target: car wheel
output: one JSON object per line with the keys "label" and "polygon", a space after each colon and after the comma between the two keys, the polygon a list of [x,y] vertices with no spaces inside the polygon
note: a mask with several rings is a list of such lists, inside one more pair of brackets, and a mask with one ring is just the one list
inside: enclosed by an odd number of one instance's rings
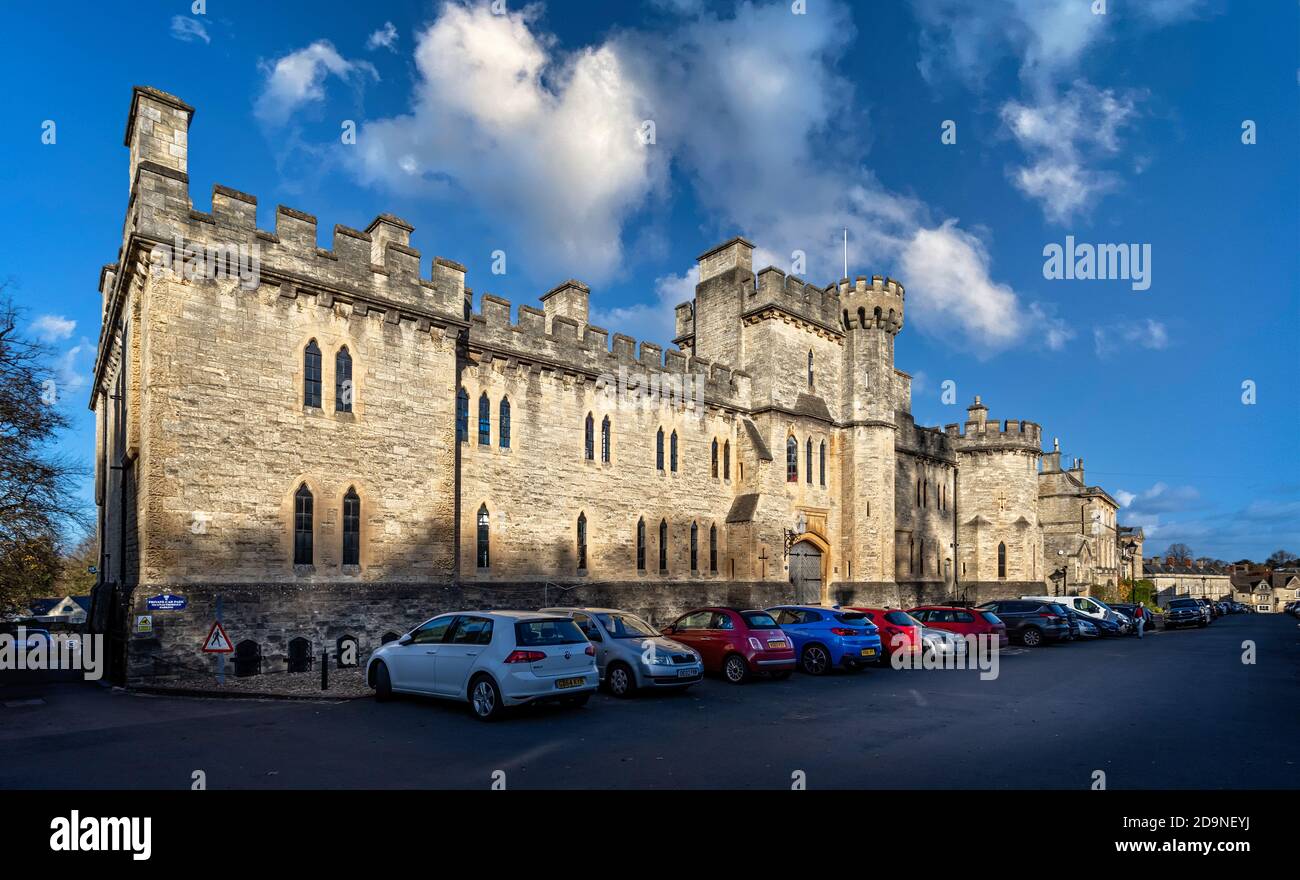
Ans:
{"label": "car wheel", "polygon": [[471,708],[476,718],[483,721],[490,721],[498,719],[502,711],[500,691],[494,681],[488,675],[480,675],[471,682],[469,690],[469,699]]}
{"label": "car wheel", "polygon": [[1036,647],[1040,645],[1042,641],[1042,635],[1041,631],[1033,627],[1028,627],[1021,634],[1021,641],[1027,647]]}
{"label": "car wheel", "polygon": [[829,653],[822,645],[810,644],[803,650],[800,660],[803,671],[814,676],[827,674],[831,666]]}
{"label": "car wheel", "polygon": [[615,663],[610,665],[607,671],[607,685],[611,694],[616,697],[623,698],[631,697],[635,693],[636,685],[633,671],[624,663]]}
{"label": "car wheel", "polygon": [[376,664],[374,676],[374,685],[376,700],[379,702],[387,702],[393,699],[393,693],[391,685],[391,678],[386,666],[382,661]]}
{"label": "car wheel", "polygon": [[738,654],[731,654],[724,660],[722,671],[727,681],[734,684],[744,683],[749,677],[748,665],[744,658]]}
{"label": "car wheel", "polygon": [[586,705],[591,697],[589,692],[578,695],[562,698],[561,702],[564,706],[572,708],[580,708]]}

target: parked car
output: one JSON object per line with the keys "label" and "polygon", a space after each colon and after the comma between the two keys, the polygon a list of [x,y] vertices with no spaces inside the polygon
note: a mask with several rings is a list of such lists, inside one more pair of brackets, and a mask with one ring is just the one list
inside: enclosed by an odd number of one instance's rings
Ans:
{"label": "parked car", "polygon": [[769,613],[762,610],[742,610],[718,607],[695,609],[683,615],[671,625],[662,629],[662,634],[691,648],[702,656],[705,671],[721,673],[727,681],[737,684],[745,682],[755,673],[767,673],[778,679],[788,678],[796,666],[796,657],[790,638],[782,631]]}
{"label": "parked car", "polygon": [[1193,600],[1199,608],[1206,624],[1212,623],[1215,618],[1208,601],[1202,598],[1198,598]]}
{"label": "parked car", "polygon": [[1048,641],[1064,641],[1070,637],[1070,627],[1063,609],[1051,602],[1017,599],[1006,599],[982,603],[977,608],[995,613],[1006,626],[1009,637],[1028,647],[1036,647]]}
{"label": "parked car", "polygon": [[[1122,614],[1134,621],[1134,629],[1138,615],[1138,606],[1130,603],[1111,604],[1110,607],[1118,613]],[[1142,616],[1145,621],[1144,627],[1146,631],[1153,631],[1156,627],[1155,617],[1150,608],[1143,606],[1142,612]]]}
{"label": "parked car", "polygon": [[375,649],[367,664],[367,681],[380,701],[386,701],[395,693],[420,694],[467,702],[477,718],[486,721],[497,719],[507,707],[551,699],[574,707],[585,705],[599,683],[595,649],[571,618],[534,611],[471,611],[438,615],[396,640]]}
{"label": "parked car", "polygon": [[574,608],[542,608],[542,613],[561,615],[571,618],[595,648],[600,680],[612,695],[622,698],[629,697],[644,689],[684,689],[703,680],[703,664],[700,655],[693,649],[679,642],[661,636],[650,624],[633,614],[615,609],[582,607]]}
{"label": "parked car", "polygon": [[1071,620],[1078,627],[1077,637],[1081,639],[1092,639],[1100,637],[1099,626],[1108,625],[1117,629],[1118,625],[1114,623],[1105,624],[1100,621],[1095,621],[1076,611],[1069,608],[1065,609]]}
{"label": "parked car", "polygon": [[1204,611],[1195,599],[1188,598],[1172,599],[1166,607],[1164,617],[1166,629],[1173,629],[1185,626],[1198,626],[1203,627],[1209,624]]}
{"label": "parked car", "polygon": [[[1125,622],[1115,611],[1100,600],[1093,597],[1082,596],[1066,597],[1036,596],[1022,596],[1027,600],[1039,600],[1045,602],[1058,603],[1082,614],[1095,621],[1104,621],[1108,620],[1118,624],[1116,634],[1126,633],[1131,627],[1131,622]],[[1105,628],[1100,628],[1104,634],[1108,634]]]}
{"label": "parked car", "polygon": [[878,628],[861,612],[834,607],[784,605],[766,609],[790,639],[799,662],[799,668],[812,675],[823,675],[838,666],[855,671],[878,663],[882,654],[881,640]]}
{"label": "parked car", "polygon": [[967,644],[964,638],[957,634],[947,630],[924,626],[922,630],[922,641],[924,653],[932,657],[943,659],[949,657],[962,658],[967,652]]}
{"label": "parked car", "polygon": [[925,627],[946,630],[962,636],[973,635],[985,635],[996,639],[999,648],[1005,648],[1009,643],[1006,626],[993,611],[956,606],[928,605],[910,609],[907,613],[922,623]]}
{"label": "parked car", "polygon": [[923,624],[908,613],[900,609],[871,608],[867,607],[852,607],[847,610],[863,613],[878,629],[882,643],[882,664],[899,651],[910,652],[920,651],[923,646],[922,634]]}

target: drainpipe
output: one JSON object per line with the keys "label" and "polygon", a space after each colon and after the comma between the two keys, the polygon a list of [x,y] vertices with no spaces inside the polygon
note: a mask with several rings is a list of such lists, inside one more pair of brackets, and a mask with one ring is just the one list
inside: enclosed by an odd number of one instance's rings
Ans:
{"label": "drainpipe", "polygon": [[953,539],[953,599],[956,600],[959,594],[959,568],[958,519],[958,503],[959,493],[958,488],[959,468],[954,465],[953,517],[952,535]]}

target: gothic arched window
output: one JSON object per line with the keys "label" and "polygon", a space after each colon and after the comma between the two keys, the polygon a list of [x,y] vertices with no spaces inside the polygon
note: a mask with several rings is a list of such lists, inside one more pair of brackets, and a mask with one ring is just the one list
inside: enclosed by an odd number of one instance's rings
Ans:
{"label": "gothic arched window", "polygon": [[797,482],[798,478],[798,444],[795,437],[789,436],[787,442],[787,482]]}
{"label": "gothic arched window", "polygon": [[322,391],[321,358],[321,351],[315,339],[309,341],[304,351],[304,407],[320,408]]}
{"label": "gothic arched window", "polygon": [[587,566],[587,521],[584,513],[580,513],[577,522],[577,568],[581,571],[586,570]]}
{"label": "gothic arched window", "polygon": [[586,416],[584,430],[584,456],[586,460],[594,460],[595,456],[595,444],[594,421],[593,415],[589,412]]}
{"label": "gothic arched window", "polygon": [[714,438],[711,445],[711,475],[715,480],[719,475],[719,445],[717,439]]}
{"label": "gothic arched window", "polygon": [[313,533],[314,501],[312,493],[304,482],[296,492],[294,499],[294,554],[293,561],[295,565],[313,565]]}
{"label": "gothic arched window", "polygon": [[717,572],[718,549],[717,542],[717,533],[716,524],[712,524],[710,528],[710,570],[713,574]]}
{"label": "gothic arched window", "polygon": [[998,573],[997,577],[1001,579],[1006,577],[1007,556],[1005,542],[1000,542],[998,546],[998,561],[997,563]]}
{"label": "gothic arched window", "polygon": [[644,518],[638,520],[636,532],[636,562],[638,571],[645,571],[646,565],[646,532]]}
{"label": "gothic arched window", "polygon": [[335,408],[337,412],[352,412],[353,394],[352,369],[352,359],[345,345],[336,354],[335,377]]}
{"label": "gothic arched window", "polygon": [[601,451],[601,461],[608,464],[611,460],[611,424],[607,415],[602,421],[601,438],[602,436]]}
{"label": "gothic arched window", "polygon": [[343,498],[342,513],[342,564],[355,566],[359,564],[360,513],[361,507],[359,496],[354,487],[350,487]]}
{"label": "gothic arched window", "polygon": [[511,408],[507,397],[503,397],[499,406],[499,416],[498,425],[499,445],[501,449],[510,448],[511,444]]}
{"label": "gothic arched window", "polygon": [[457,393],[456,414],[456,436],[458,442],[467,442],[468,436],[468,423],[469,411],[468,394],[462,386]]}
{"label": "gothic arched window", "polygon": [[659,568],[661,573],[666,573],[668,566],[668,527],[665,519],[661,521],[659,528]]}
{"label": "gothic arched window", "polygon": [[664,471],[664,433],[662,428],[659,428],[656,437],[656,468],[660,471]]}
{"label": "gothic arched window", "polygon": [[678,436],[676,431],[673,431],[670,437],[670,468],[672,472],[678,472]]}
{"label": "gothic arched window", "polygon": [[698,571],[698,523],[692,522],[690,533],[690,570],[693,572]]}
{"label": "gothic arched window", "polygon": [[480,397],[479,403],[478,422],[478,441],[479,445],[490,445],[490,401],[487,393],[483,392]]}
{"label": "gothic arched window", "polygon": [[820,486],[824,487],[827,485],[826,470],[826,445],[825,441],[821,441],[820,445],[819,466],[819,480]]}
{"label": "gothic arched window", "polygon": [[810,436],[806,441],[805,470],[805,476],[807,484],[812,484],[813,480],[813,444],[812,439]]}
{"label": "gothic arched window", "polygon": [[484,503],[479,509],[477,515],[476,566],[480,569],[488,569],[490,565],[490,518],[488,509]]}

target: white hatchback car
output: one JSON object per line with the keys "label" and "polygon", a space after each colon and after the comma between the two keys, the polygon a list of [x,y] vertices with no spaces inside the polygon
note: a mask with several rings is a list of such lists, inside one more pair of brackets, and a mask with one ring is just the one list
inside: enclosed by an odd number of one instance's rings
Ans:
{"label": "white hatchback car", "polygon": [[577,625],[567,616],[537,612],[495,610],[456,612],[436,616],[397,640],[379,647],[367,662],[367,681],[382,702],[397,692],[427,695],[468,702],[475,716],[484,721],[498,718],[505,708],[543,700],[555,700],[571,706],[583,706],[599,685],[595,650]]}

